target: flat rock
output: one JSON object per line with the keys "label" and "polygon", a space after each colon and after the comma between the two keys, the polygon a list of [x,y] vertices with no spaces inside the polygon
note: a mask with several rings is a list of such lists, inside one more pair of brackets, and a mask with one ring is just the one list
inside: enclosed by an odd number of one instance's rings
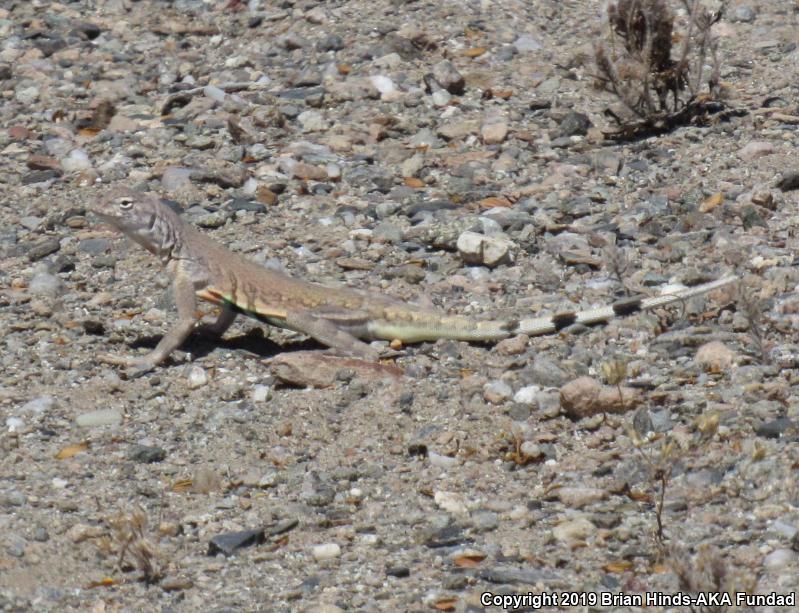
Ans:
{"label": "flat rock", "polygon": [[356,378],[364,380],[374,380],[398,378],[402,375],[402,370],[392,365],[377,363],[360,359],[325,355],[319,351],[297,351],[290,353],[283,353],[271,360],[270,365],[274,376],[285,383],[302,387],[323,388],[330,387],[340,380],[340,374],[343,370],[352,372]]}
{"label": "flat rock", "polygon": [[263,529],[258,529],[254,530],[247,530],[216,535],[210,539],[208,547],[208,555],[214,555],[221,553],[227,556],[233,555],[236,551],[242,548],[263,544],[265,541],[265,533]]}

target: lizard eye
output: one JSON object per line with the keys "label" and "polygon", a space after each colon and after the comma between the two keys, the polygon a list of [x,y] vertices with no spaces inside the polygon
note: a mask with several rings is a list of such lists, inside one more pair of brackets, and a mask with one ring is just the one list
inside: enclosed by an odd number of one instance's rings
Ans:
{"label": "lizard eye", "polygon": [[118,207],[124,210],[128,210],[132,208],[133,204],[133,200],[127,197],[123,197],[118,200]]}

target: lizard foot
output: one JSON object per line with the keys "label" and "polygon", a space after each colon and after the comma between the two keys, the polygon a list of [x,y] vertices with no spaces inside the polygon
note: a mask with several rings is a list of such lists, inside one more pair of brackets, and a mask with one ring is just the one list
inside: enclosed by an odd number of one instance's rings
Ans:
{"label": "lizard foot", "polygon": [[131,379],[139,377],[155,369],[156,365],[150,361],[145,359],[120,356],[109,354],[100,354],[97,359],[103,363],[125,367],[126,378]]}
{"label": "lizard foot", "polygon": [[402,355],[402,352],[393,350],[387,347],[383,348],[371,346],[368,346],[364,349],[360,348],[353,350],[334,348],[330,348],[325,351],[328,355],[340,357],[355,358],[370,362],[379,362],[384,359],[391,359]]}

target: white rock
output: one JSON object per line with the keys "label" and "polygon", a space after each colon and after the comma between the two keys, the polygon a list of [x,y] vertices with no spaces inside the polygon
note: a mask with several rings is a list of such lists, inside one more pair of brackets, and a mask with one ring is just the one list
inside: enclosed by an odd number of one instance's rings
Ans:
{"label": "white rock", "polygon": [[513,396],[513,390],[509,384],[503,380],[497,379],[486,383],[483,387],[483,395],[485,400],[493,404],[501,404]]}
{"label": "white rock", "polygon": [[339,545],[335,543],[326,543],[313,546],[311,550],[312,555],[317,561],[321,561],[335,558],[341,555],[341,549]]}
{"label": "white rock", "polygon": [[437,491],[434,495],[434,501],[439,508],[453,514],[464,515],[468,515],[468,510],[465,497],[461,494],[453,492],[441,491]]}
{"label": "white rock", "polygon": [[428,451],[428,460],[432,466],[446,470],[456,465],[458,462],[457,458],[439,454],[432,451]]}
{"label": "white rock", "polygon": [[395,91],[396,87],[391,78],[387,76],[383,75],[377,75],[369,77],[373,86],[382,94],[390,93]]}
{"label": "white rock", "polygon": [[799,531],[798,527],[789,523],[779,520],[775,520],[770,527],[771,530],[784,537],[788,540],[792,540]]}
{"label": "white rock", "polygon": [[241,189],[242,193],[248,195],[254,195],[260,185],[258,181],[250,176],[245,182]]}
{"label": "white rock", "polygon": [[498,144],[503,142],[507,136],[509,128],[508,124],[503,121],[494,121],[484,124],[481,128],[481,138],[485,144]]}
{"label": "white rock", "polygon": [[564,487],[557,490],[557,498],[566,505],[572,508],[579,508],[602,500],[607,497],[607,492],[601,489],[586,487]]}
{"label": "white rock", "polygon": [[87,153],[81,149],[72,149],[66,157],[61,159],[60,162],[63,169],[67,172],[76,172],[92,168],[92,164]]}
{"label": "white rock", "polygon": [[198,389],[206,385],[208,381],[207,372],[201,367],[196,365],[191,367],[187,379],[187,384],[190,389]]}
{"label": "white rock", "polygon": [[514,402],[521,404],[526,404],[528,405],[536,403],[537,396],[543,389],[536,385],[531,385],[520,388],[515,394],[513,398]]}
{"label": "white rock", "polygon": [[272,387],[265,385],[256,385],[253,389],[251,397],[253,402],[265,402],[272,397]]}
{"label": "white rock", "polygon": [[16,91],[15,93],[15,97],[17,101],[24,105],[29,105],[35,102],[39,98],[40,94],[39,89],[33,86]]}
{"label": "white rock", "polygon": [[107,425],[116,425],[122,422],[122,413],[115,409],[100,409],[98,410],[84,413],[76,417],[76,424],[81,427],[95,427]]}
{"label": "white rock", "polygon": [[20,431],[24,428],[25,424],[24,420],[18,417],[11,416],[6,419],[5,423],[7,427],[9,432],[16,432]]}
{"label": "white rock", "polygon": [[796,561],[797,557],[797,553],[790,549],[783,548],[775,550],[763,558],[763,564],[766,568],[773,569],[781,569]]}
{"label": "white rock", "polygon": [[453,97],[445,90],[441,89],[433,92],[432,97],[433,104],[437,107],[444,107],[448,105]]}
{"label": "white rock", "polygon": [[342,175],[342,170],[340,165],[336,163],[329,163],[325,166],[325,170],[329,179],[335,181],[339,180]]}
{"label": "white rock", "polygon": [[388,54],[374,60],[374,65],[383,68],[394,69],[398,68],[402,61],[401,57],[397,52],[393,52]]}
{"label": "white rock", "polygon": [[465,231],[458,237],[457,248],[464,262],[468,264],[478,264],[493,267],[505,262],[511,261],[511,250],[513,243],[504,235],[487,236],[470,231]]}
{"label": "white rock", "polygon": [[595,525],[585,517],[578,517],[564,522],[553,528],[552,533],[556,540],[563,542],[571,542],[586,539],[596,531]]}
{"label": "white rock", "polygon": [[526,459],[536,459],[541,458],[544,454],[540,446],[532,441],[524,441],[520,447],[520,452],[522,456]]}
{"label": "white rock", "polygon": [[327,129],[328,125],[322,113],[314,110],[307,110],[299,114],[297,118],[304,132],[322,131]]}
{"label": "white rock", "polygon": [[402,162],[400,166],[400,172],[403,177],[414,177],[424,167],[424,157],[420,153],[416,153]]}
{"label": "white rock", "polygon": [[50,395],[44,395],[29,401],[20,407],[20,412],[25,413],[41,414],[52,410],[56,405],[56,398]]}

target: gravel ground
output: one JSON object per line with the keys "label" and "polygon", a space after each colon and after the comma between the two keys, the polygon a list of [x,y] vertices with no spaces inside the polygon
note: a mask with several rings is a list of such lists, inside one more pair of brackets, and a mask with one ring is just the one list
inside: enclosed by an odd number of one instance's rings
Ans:
{"label": "gravel ground", "polygon": [[[799,586],[799,364],[797,270],[799,6],[782,0],[733,1],[716,30],[728,116],[634,142],[608,141],[610,95],[594,87],[593,45],[603,30],[600,3],[584,1],[259,1],[5,0],[0,7],[0,418],[0,611],[495,611],[480,594],[578,594],[572,610],[643,611],[632,602],[593,606],[596,595],[725,590],[790,594]],[[133,380],[96,360],[98,353],[147,351],[175,320],[167,279],[156,258],[95,222],[86,210],[107,183],[152,190],[182,206],[188,219],[231,249],[305,279],[368,288],[477,317],[514,317],[586,307],[738,273],[744,282],[673,308],[548,337],[511,339],[493,347],[446,341],[404,348],[399,358],[380,367],[329,356],[303,337],[240,320],[221,342],[196,337],[153,374]],[[790,605],[748,609],[786,612]],[[687,610],[656,604],[646,610]]]}

